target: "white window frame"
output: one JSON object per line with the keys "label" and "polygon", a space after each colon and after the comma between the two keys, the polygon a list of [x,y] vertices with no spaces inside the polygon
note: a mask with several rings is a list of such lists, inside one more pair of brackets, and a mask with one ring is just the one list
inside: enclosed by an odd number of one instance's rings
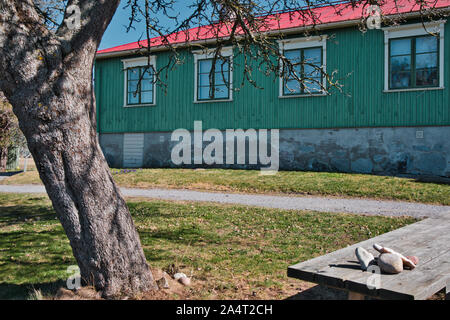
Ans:
{"label": "white window frame", "polygon": [[[382,28],[384,32],[384,92],[420,91],[444,89],[444,75],[445,71],[444,64],[444,49],[445,45],[444,38],[444,27],[446,20],[441,20],[439,21],[431,22],[422,24],[420,23]],[[439,33],[439,84],[437,87],[417,88],[393,89],[389,89],[389,40],[397,38],[410,37],[425,35],[429,35],[431,33]]]}
{"label": "white window frame", "polygon": [[[137,58],[125,59],[121,60],[123,64],[124,76],[124,101],[123,106],[128,108],[132,107],[136,107],[155,106],[156,104],[156,83],[153,83],[153,103],[148,103],[128,105],[128,101],[127,96],[128,96],[127,79],[128,74],[127,71],[130,68],[139,67],[143,67],[148,66],[149,61],[149,57],[139,57]],[[156,56],[150,56],[150,67],[151,65],[156,72]]]}
{"label": "white window frame", "polygon": [[198,100],[198,60],[210,59],[214,58],[215,53],[215,49],[199,50],[193,51],[194,59],[194,103],[205,103],[228,102],[233,101],[233,47],[225,47],[221,49],[221,56],[229,58],[229,89],[228,87],[229,93],[229,99],[218,99]]}
{"label": "white window frame", "polygon": [[[318,47],[322,47],[322,69],[325,74],[326,72],[326,66],[327,48],[326,43],[327,39],[327,35],[322,35],[320,36],[306,37],[284,40],[278,40],[279,49],[279,53],[283,54],[285,50],[291,50],[309,48]],[[310,93],[294,95],[284,95],[283,84],[284,86],[283,76],[283,72],[284,66],[282,61],[280,64],[280,72],[281,76],[279,78],[279,98],[296,98],[303,97],[324,96],[327,94],[322,90],[318,93]],[[323,87],[326,87],[326,77],[323,77],[323,81],[322,83]]]}

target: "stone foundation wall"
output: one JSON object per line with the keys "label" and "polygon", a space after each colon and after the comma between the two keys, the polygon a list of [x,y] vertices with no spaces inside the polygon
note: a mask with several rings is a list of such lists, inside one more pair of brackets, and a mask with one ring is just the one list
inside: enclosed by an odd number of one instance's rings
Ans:
{"label": "stone foundation wall", "polygon": [[[279,143],[280,170],[298,170],[367,173],[393,175],[403,174],[418,175],[426,175],[450,177],[450,125],[439,127],[413,127],[338,129],[298,129],[280,130],[279,134],[280,138]],[[177,167],[171,161],[171,150],[178,142],[171,142],[171,132],[153,132],[145,134],[142,167],[148,168],[167,167]],[[116,168],[123,167],[123,134],[100,134],[100,142],[105,156],[110,166]],[[257,165],[217,165],[213,167],[243,168],[258,169]],[[205,165],[196,165],[195,167],[209,167]],[[183,167],[194,167],[193,165],[186,165]]]}

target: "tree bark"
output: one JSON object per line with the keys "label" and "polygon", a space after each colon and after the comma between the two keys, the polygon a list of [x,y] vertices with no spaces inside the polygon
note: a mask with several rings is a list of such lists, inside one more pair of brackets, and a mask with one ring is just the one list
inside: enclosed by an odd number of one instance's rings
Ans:
{"label": "tree bark", "polygon": [[6,171],[8,155],[8,148],[0,148],[0,171]]}
{"label": "tree bark", "polygon": [[12,105],[44,185],[58,217],[70,241],[73,253],[79,266],[83,280],[102,292],[104,297],[114,297],[123,294],[132,294],[156,288],[128,208],[112,177],[99,145],[96,132],[95,99],[92,86],[92,69],[96,51],[102,35],[119,4],[119,0],[79,1],[69,1],[68,5],[77,4],[82,10],[82,27],[74,31],[62,26],[55,35],[43,26],[30,0],[1,0],[5,13],[0,22],[0,70],[3,75],[0,79],[0,88]]}

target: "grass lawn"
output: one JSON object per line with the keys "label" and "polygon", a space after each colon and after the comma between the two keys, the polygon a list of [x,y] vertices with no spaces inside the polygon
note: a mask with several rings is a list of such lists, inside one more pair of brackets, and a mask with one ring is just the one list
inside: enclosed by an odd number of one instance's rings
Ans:
{"label": "grass lawn", "polygon": [[[121,187],[144,188],[181,188],[198,190],[253,193],[276,193],[298,195],[318,195],[348,197],[359,197],[407,201],[450,205],[450,185],[420,182],[413,179],[359,174],[304,172],[292,171],[283,171],[271,176],[262,176],[258,170],[236,170],[214,169],[197,170],[189,169],[139,169],[132,172],[116,169],[111,170],[116,181]],[[0,181],[3,184],[41,184],[37,171],[31,171],[13,176]]]}
{"label": "grass lawn", "polygon": [[[259,299],[263,298],[272,299],[286,298],[295,294],[307,284],[297,280],[287,278],[286,269],[289,265],[315,257],[398,228],[415,221],[411,218],[396,218],[298,211],[286,211],[237,206],[214,205],[183,202],[146,201],[130,198],[128,203],[141,238],[149,264],[154,268],[163,269],[174,263],[183,272],[192,277],[192,286],[185,289],[185,299]],[[34,287],[47,294],[65,284],[67,266],[75,264],[68,241],[57,219],[47,197],[35,195],[0,194],[0,299],[27,298]]]}

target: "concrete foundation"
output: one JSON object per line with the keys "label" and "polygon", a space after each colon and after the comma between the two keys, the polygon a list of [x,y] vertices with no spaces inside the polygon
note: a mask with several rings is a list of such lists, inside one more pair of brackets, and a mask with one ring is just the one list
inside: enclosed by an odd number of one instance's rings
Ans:
{"label": "concrete foundation", "polygon": [[[288,129],[279,131],[279,156],[280,170],[297,170],[366,173],[392,175],[404,174],[409,175],[426,175],[446,177],[450,177],[450,126],[438,127],[415,127],[336,129]],[[219,167],[257,169],[259,165],[240,164],[232,165],[186,165],[176,166],[171,160],[171,151],[178,141],[171,141],[171,132],[145,132],[143,154],[143,167],[149,168],[170,167]],[[123,134],[100,134],[100,142],[109,166],[120,169],[123,165]],[[204,147],[210,143],[204,142]],[[248,145],[246,150],[248,154]]]}
{"label": "concrete foundation", "polygon": [[105,157],[110,167],[115,168],[121,168],[123,165],[123,158],[124,134],[99,134],[99,140],[100,144]]}

